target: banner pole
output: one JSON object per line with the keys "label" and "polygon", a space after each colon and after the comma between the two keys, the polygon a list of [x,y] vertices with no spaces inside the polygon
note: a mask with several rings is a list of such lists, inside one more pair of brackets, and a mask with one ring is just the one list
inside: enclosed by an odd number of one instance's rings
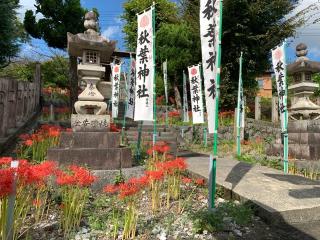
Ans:
{"label": "banner pole", "polygon": [[210,180],[209,187],[209,209],[214,209],[215,207],[216,182],[216,172],[218,149],[218,128],[219,120],[218,116],[219,112],[219,107],[220,85],[220,80],[221,74],[220,76],[221,69],[220,71],[221,65],[221,54],[222,48],[221,50],[222,30],[222,22],[223,4],[223,0],[220,0],[219,23],[219,34],[217,54],[217,65],[216,86],[216,91],[215,112],[215,127],[214,131],[213,152],[213,156],[210,156],[210,166],[209,182]]}
{"label": "banner pole", "polygon": [[[154,121],[153,140],[153,147],[156,143],[157,125],[157,116],[156,109],[157,111],[156,104],[156,64],[155,57],[156,59],[155,43],[156,39],[155,32],[155,18],[156,20],[155,2],[153,2],[152,11],[152,19],[153,37],[153,68],[154,72],[153,79],[153,107]],[[153,155],[155,155],[154,153]]]}
{"label": "banner pole", "polygon": [[140,162],[141,159],[141,141],[142,131],[143,121],[140,121],[139,123],[138,134],[137,149],[137,157]]}
{"label": "banner pole", "polygon": [[125,106],[123,119],[122,130],[122,145],[124,145],[125,130],[126,124],[126,115],[128,107],[128,96],[129,98],[127,79],[129,80],[130,80],[130,73],[128,79],[126,76],[126,74],[124,74],[125,86],[126,99],[125,100]]}
{"label": "banner pole", "polygon": [[242,66],[243,56],[243,52],[241,52],[240,60],[239,73],[239,79],[238,94],[237,111],[237,156],[240,156],[241,154],[241,120],[242,122],[241,115],[241,95],[243,90],[242,87]]}
{"label": "banner pole", "polygon": [[285,72],[286,70],[285,79],[285,84],[286,82],[285,91],[285,95],[283,101],[285,106],[284,121],[284,173],[287,174],[288,174],[288,118],[287,99],[288,91],[287,74],[287,70],[286,47],[287,43],[285,40],[284,45],[284,58],[286,63],[285,64]]}
{"label": "banner pole", "polygon": [[167,58],[163,66],[164,76],[164,80],[165,94],[166,110],[165,121],[166,129],[168,126],[168,93],[167,78]]}
{"label": "banner pole", "polygon": [[[12,193],[9,195],[7,212],[6,221],[6,227],[4,235],[5,235],[5,239],[9,240],[13,240],[14,238],[14,230],[15,232],[14,225],[14,208],[16,197],[16,186],[17,176],[15,172],[12,186]],[[10,167],[16,169],[17,169],[19,165],[19,161],[12,161]]]}
{"label": "banner pole", "polygon": [[203,143],[205,148],[207,148],[207,130],[204,126],[203,133]]}

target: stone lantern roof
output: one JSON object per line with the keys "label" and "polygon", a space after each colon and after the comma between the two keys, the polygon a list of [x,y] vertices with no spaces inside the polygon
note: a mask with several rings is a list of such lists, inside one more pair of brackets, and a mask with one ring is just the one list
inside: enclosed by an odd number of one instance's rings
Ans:
{"label": "stone lantern roof", "polygon": [[294,74],[303,72],[316,73],[320,72],[320,62],[317,62],[309,60],[310,59],[306,57],[308,53],[307,46],[303,43],[301,43],[296,46],[296,54],[297,58],[296,62],[293,63],[288,65],[287,67],[288,75],[294,75]]}
{"label": "stone lantern roof", "polygon": [[110,41],[100,35],[96,32],[97,26],[97,18],[96,14],[92,11],[87,13],[86,12],[84,26],[87,30],[83,33],[74,34],[70,33],[67,33],[68,43],[68,52],[71,56],[82,57],[85,50],[91,50],[95,51],[100,52],[100,61],[103,63],[107,63],[111,61],[110,59],[116,48],[116,41]]}

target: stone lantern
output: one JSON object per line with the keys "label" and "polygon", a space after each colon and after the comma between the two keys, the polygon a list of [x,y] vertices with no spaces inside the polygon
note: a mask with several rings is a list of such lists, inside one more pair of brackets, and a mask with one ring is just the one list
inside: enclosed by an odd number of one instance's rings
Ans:
{"label": "stone lantern", "polygon": [[312,82],[312,74],[320,72],[320,63],[318,62],[311,61],[306,57],[308,52],[307,47],[305,44],[302,43],[296,46],[296,56],[298,57],[295,63],[288,65],[288,74],[293,76],[294,83],[287,88],[294,93],[294,101],[289,111],[289,115],[290,119],[295,120],[315,120],[320,118],[320,107],[311,101],[309,97],[313,94],[315,90],[319,88],[319,84]]}
{"label": "stone lantern", "polygon": [[[295,159],[302,160],[320,160],[320,107],[314,103],[309,98],[319,86],[318,84],[312,81],[312,74],[320,72],[320,62],[311,61],[307,57],[308,50],[305,44],[302,43],[296,46],[296,50],[297,60],[293,63],[287,66],[288,75],[293,77],[293,83],[287,88],[294,93],[294,100],[292,101],[292,105],[289,109],[288,136],[289,136],[289,156]],[[275,145],[274,143],[268,150],[268,154],[273,155],[277,155],[282,154],[283,151],[280,137]]]}
{"label": "stone lantern", "polygon": [[78,78],[82,82],[83,90],[78,97],[78,101],[75,104],[76,114],[72,114],[71,121],[72,132],[65,132],[61,134],[59,146],[48,150],[48,159],[56,161],[62,164],[74,164],[85,165],[94,170],[108,170],[124,168],[132,166],[131,148],[120,146],[120,132],[110,132],[110,115],[106,114],[107,106],[105,100],[111,97],[111,82],[105,82],[104,87],[106,88],[103,95],[98,89],[97,85],[105,75],[105,67],[101,63],[110,63],[115,55],[128,55],[125,53],[115,52],[116,45],[116,41],[110,41],[99,35],[96,30],[97,26],[97,20],[96,15],[93,11],[86,13],[84,26],[87,30],[83,33],[75,34],[68,33],[68,51],[71,56],[75,56],[82,60],[78,63]]}

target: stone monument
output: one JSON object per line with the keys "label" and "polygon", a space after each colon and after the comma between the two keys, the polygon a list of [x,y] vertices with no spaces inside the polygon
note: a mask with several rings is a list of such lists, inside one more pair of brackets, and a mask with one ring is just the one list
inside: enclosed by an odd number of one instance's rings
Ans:
{"label": "stone monument", "polygon": [[[62,133],[58,148],[49,149],[48,154],[48,159],[57,161],[62,164],[76,164],[85,165],[94,170],[101,170],[118,169],[122,167],[132,167],[131,149],[120,147],[120,133],[110,132],[110,115],[106,115],[107,105],[104,98],[111,98],[111,89],[109,90],[110,96],[103,96],[98,90],[97,85],[105,75],[105,68],[102,63],[110,63],[112,60],[112,55],[115,50],[116,42],[108,40],[99,35],[96,30],[97,26],[97,20],[96,15],[93,11],[86,13],[84,25],[87,31],[74,35],[68,32],[68,51],[71,56],[76,56],[83,59],[78,65],[78,74],[80,81],[85,83],[85,87],[81,94],[78,96],[78,100],[75,104],[76,114],[72,114],[71,121],[72,132]],[[111,88],[111,83],[103,85],[106,88]]]}
{"label": "stone monument", "polygon": [[[294,96],[291,106],[289,109],[288,133],[289,139],[289,156],[301,160],[320,160],[320,107],[311,101],[310,97],[319,86],[319,84],[312,82],[312,74],[320,72],[320,62],[311,61],[307,57],[308,50],[305,44],[302,43],[297,45],[296,52],[297,60],[293,63],[288,65],[287,70],[289,76],[293,76],[294,83],[288,87],[289,91],[292,91]],[[269,150],[269,154],[279,154],[282,150],[282,146],[279,138],[278,144],[274,144]]]}

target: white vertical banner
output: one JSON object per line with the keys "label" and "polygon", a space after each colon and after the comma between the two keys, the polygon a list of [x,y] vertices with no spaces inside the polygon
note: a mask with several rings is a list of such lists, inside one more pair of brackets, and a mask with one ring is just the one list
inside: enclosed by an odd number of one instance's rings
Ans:
{"label": "white vertical banner", "polygon": [[142,13],[138,17],[138,32],[137,41],[136,64],[136,81],[135,102],[134,121],[154,121],[153,108],[153,97],[154,91],[153,86],[154,72],[153,61],[154,63],[153,34],[153,6],[151,9]]}
{"label": "white vertical banner", "polygon": [[205,93],[207,114],[208,122],[208,127],[209,133],[214,133],[215,127],[216,101],[217,93],[216,84],[217,71],[221,71],[216,68],[217,58],[217,51],[219,43],[220,4],[220,1],[216,0],[200,0],[200,32],[201,36],[202,56],[202,61]]}
{"label": "white vertical banner", "polygon": [[193,124],[197,124],[204,123],[204,114],[203,105],[201,76],[200,71],[200,65],[197,65],[189,67],[188,68],[189,75],[190,85],[191,98],[192,108]]}
{"label": "white vertical banner", "polygon": [[136,63],[135,59],[132,58],[131,60],[130,69],[130,73],[128,79],[128,99],[127,106],[126,117],[129,118],[134,119],[134,109],[135,93],[136,73],[135,71],[136,67]]}
{"label": "white vertical banner", "polygon": [[119,99],[120,91],[120,84],[121,68],[121,64],[113,64],[111,65],[112,71],[112,98],[111,96],[112,102],[112,118],[117,118],[118,116]]}
{"label": "white vertical banner", "polygon": [[287,103],[287,95],[286,88],[287,90],[286,75],[286,68],[285,47],[285,43],[283,43],[283,44],[279,46],[272,50],[272,59],[273,65],[276,81],[277,89],[279,100],[279,108],[281,121],[282,131],[286,131],[286,125],[287,119],[286,121]]}
{"label": "white vertical banner", "polygon": [[165,93],[166,105],[168,102],[168,93],[167,78],[167,59],[163,64],[163,71],[164,83]]}
{"label": "white vertical banner", "polygon": [[188,106],[187,89],[187,77],[185,71],[183,71],[183,111],[184,115],[182,116],[184,116],[183,121],[185,122],[189,122],[189,110]]}

